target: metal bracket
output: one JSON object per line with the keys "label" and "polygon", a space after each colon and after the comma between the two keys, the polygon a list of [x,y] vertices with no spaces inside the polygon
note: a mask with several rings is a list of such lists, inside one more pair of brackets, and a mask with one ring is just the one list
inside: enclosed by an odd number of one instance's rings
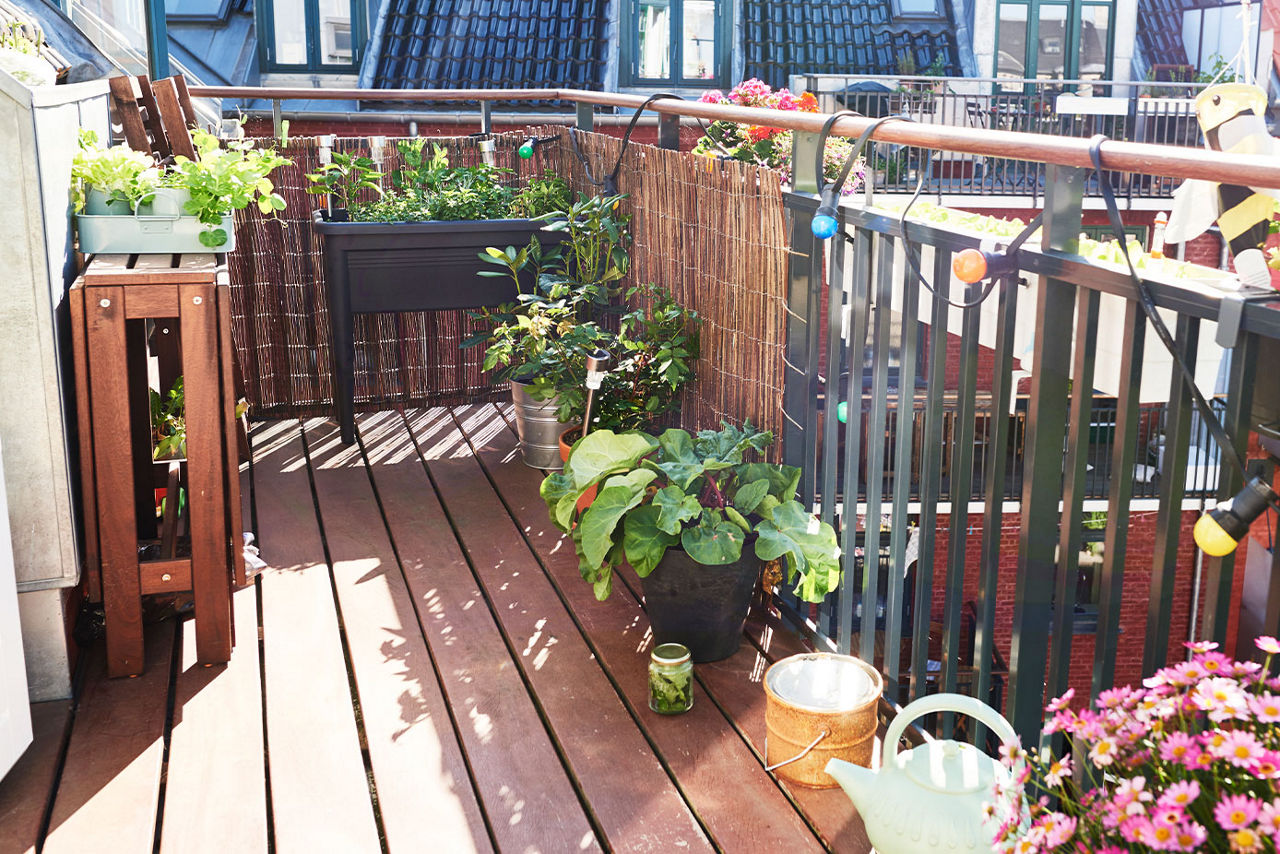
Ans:
{"label": "metal bracket", "polygon": [[1224,349],[1232,349],[1239,343],[1245,306],[1250,303],[1260,303],[1280,299],[1280,292],[1271,289],[1243,288],[1241,290],[1223,297],[1219,306],[1215,342]]}

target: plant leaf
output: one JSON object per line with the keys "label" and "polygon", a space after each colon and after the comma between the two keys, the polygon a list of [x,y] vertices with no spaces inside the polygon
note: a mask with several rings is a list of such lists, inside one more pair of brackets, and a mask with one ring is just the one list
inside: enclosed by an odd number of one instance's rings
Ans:
{"label": "plant leaf", "polygon": [[[582,545],[583,555],[590,565],[598,567],[604,562],[609,551],[614,546],[613,535],[619,521],[626,512],[640,503],[645,493],[643,485],[624,480],[624,482],[601,490],[591,505],[584,513],[579,523],[579,535]],[[653,474],[646,470],[640,469],[630,474]]]}
{"label": "plant leaf", "polygon": [[698,525],[683,530],[681,537],[681,544],[690,557],[697,562],[704,565],[723,565],[735,562],[740,558],[745,539],[745,533],[736,525],[705,510]]}
{"label": "plant leaf", "polygon": [[700,514],[702,509],[696,497],[688,495],[677,486],[669,486],[658,491],[654,496],[652,505],[659,510],[656,524],[659,529],[669,535],[675,536],[680,534],[684,521],[695,518]]}
{"label": "plant leaf", "polygon": [[746,533],[751,533],[751,526],[748,520],[736,509],[730,505],[724,508],[725,516],[732,522],[737,525]]}
{"label": "plant leaf", "polygon": [[598,430],[590,433],[577,443],[564,469],[578,489],[585,489],[611,473],[634,468],[641,459],[653,451],[656,443],[652,437],[638,432],[615,433],[609,430]]}
{"label": "plant leaf", "polygon": [[800,577],[794,592],[807,602],[820,602],[839,582],[840,573],[839,550],[834,530],[829,524],[820,522],[797,501],[791,500],[781,504],[773,510],[771,518],[763,521],[756,527],[759,534],[755,547],[756,555],[766,561],[786,557],[788,582]]}
{"label": "plant leaf", "polygon": [[570,529],[569,520],[562,520],[559,515],[559,505],[562,499],[572,495],[576,504],[577,497],[576,491],[570,478],[559,472],[549,475],[544,479],[539,489],[540,495],[546,504],[553,520],[562,532],[568,533]]}
{"label": "plant leaf", "polygon": [[737,471],[740,482],[750,483],[760,479],[767,479],[769,483],[769,493],[781,502],[790,500],[795,497],[796,490],[801,474],[801,469],[793,466],[777,465],[757,462],[740,466]]}
{"label": "plant leaf", "polygon": [[768,478],[763,478],[746,483],[737,489],[733,502],[735,509],[744,515],[754,512],[762,500],[769,492],[770,484]]}
{"label": "plant leaf", "polygon": [[647,505],[635,509],[627,515],[624,524],[624,537],[623,541],[627,560],[638,575],[643,578],[650,574],[660,561],[668,548],[679,543],[679,537],[660,530],[657,523],[659,511],[654,505]]}

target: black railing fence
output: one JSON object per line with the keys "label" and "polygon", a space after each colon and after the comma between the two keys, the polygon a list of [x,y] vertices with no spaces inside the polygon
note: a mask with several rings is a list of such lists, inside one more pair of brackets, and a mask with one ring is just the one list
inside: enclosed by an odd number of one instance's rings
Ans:
{"label": "black railing fence", "polygon": [[[1125,141],[1193,146],[1203,142],[1194,111],[1193,95],[1205,84],[1140,83],[1120,84],[1103,81],[1073,81],[913,77],[890,80],[865,76],[797,75],[791,85],[817,94],[821,111],[852,110],[869,117],[901,115],[923,124],[1085,138],[1098,134]],[[893,193],[913,192],[922,173],[926,194],[1044,196],[1046,164],[1001,157],[981,156],[915,147],[878,144],[873,146],[866,166],[878,190]],[[1105,171],[1104,176],[1119,197],[1168,199],[1180,182],[1174,179],[1136,173]],[[1089,197],[1101,195],[1097,180],[1087,178],[1085,192]]]}
{"label": "black railing fence", "polygon": [[[933,297],[904,261],[904,246],[923,254],[922,274],[942,297],[971,302],[981,289],[952,280],[952,253],[979,246],[981,238],[938,223],[911,220],[905,237],[899,216],[859,200],[839,208],[840,233],[825,243],[810,232],[819,199],[808,193],[786,194],[792,217],[784,439],[786,461],[804,467],[803,496],[838,528],[846,558],[843,585],[822,607],[796,610],[830,646],[877,662],[886,676],[889,697],[903,701],[937,690],[964,690],[998,704],[1008,661],[1007,712],[1027,744],[1036,742],[1044,702],[1069,687],[1072,633],[1092,629],[1093,665],[1086,677],[1095,694],[1115,681],[1121,624],[1121,589],[1148,584],[1146,624],[1126,624],[1128,643],[1143,645],[1142,672],[1160,667],[1186,637],[1171,636],[1171,615],[1178,574],[1192,559],[1186,522],[1209,493],[1226,498],[1243,484],[1209,438],[1184,383],[1154,339],[1126,271],[1073,255],[1089,171],[1050,165],[1043,233],[1019,251],[1019,275],[1002,281],[982,305],[962,310]],[[1145,281],[1166,315],[1184,360],[1226,380],[1212,404],[1243,454],[1249,432],[1258,347],[1280,336],[1280,305],[1257,303],[1225,351],[1201,345],[1231,299],[1191,279],[1152,276]],[[1232,556],[1202,561],[1205,590],[1197,633],[1222,641],[1227,630],[1234,564]],[[1133,512],[1156,516],[1150,566],[1137,566],[1125,547]],[[899,377],[916,378],[907,421],[896,400]],[[1135,676],[1137,653],[1128,645],[1121,673]],[[845,418],[828,416],[825,400],[857,402],[841,409]],[[863,622],[863,603],[877,603],[875,628]],[[864,549],[865,532],[879,529],[882,547]],[[1097,601],[1077,602],[1087,587]]]}

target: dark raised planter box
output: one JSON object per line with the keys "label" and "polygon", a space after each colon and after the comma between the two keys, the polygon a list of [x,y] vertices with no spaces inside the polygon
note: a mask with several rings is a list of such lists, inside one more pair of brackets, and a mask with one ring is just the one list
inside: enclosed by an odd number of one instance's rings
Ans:
{"label": "dark raised planter box", "polygon": [[354,359],[353,314],[475,308],[512,302],[517,294],[515,284],[509,277],[479,277],[479,271],[500,269],[482,262],[478,256],[488,247],[524,246],[535,233],[544,245],[561,242],[563,233],[545,230],[545,223],[528,219],[504,220],[407,222],[401,223],[329,222],[324,210],[313,211],[313,229],[322,236],[336,388],[335,397],[343,443],[353,443]]}

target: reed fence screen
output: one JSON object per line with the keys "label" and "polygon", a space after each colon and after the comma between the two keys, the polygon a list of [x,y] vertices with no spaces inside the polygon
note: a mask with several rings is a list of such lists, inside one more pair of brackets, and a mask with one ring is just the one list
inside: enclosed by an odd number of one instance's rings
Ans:
{"label": "reed fence screen", "polygon": [[[633,143],[625,151],[619,173],[619,190],[629,196],[623,205],[633,216],[632,283],[653,282],[668,288],[679,302],[703,316],[701,356],[696,367],[698,380],[684,398],[680,423],[691,428],[714,427],[720,420],[745,421],[781,431],[787,242],[781,184],[778,174],[736,162],[721,162]],[[323,197],[307,194],[305,175],[319,167],[321,148],[316,138],[292,139],[282,152],[294,162],[273,177],[289,206],[276,220],[249,210],[237,215],[237,251],[230,256],[234,340],[249,400],[259,417],[316,416],[332,412],[333,388],[321,242],[311,229],[311,211],[323,204]],[[461,349],[461,342],[479,327],[466,311],[438,311],[356,316],[356,410],[474,403],[505,398],[507,389],[481,368],[483,348]],[[598,193],[597,180],[613,169],[622,143],[608,135],[577,132],[578,157],[563,127],[536,129],[545,140],[527,162],[515,154],[527,133],[499,134],[497,162],[520,178],[550,170],[567,178],[574,192]],[[479,162],[479,151],[474,138],[432,139],[448,148],[454,165]],[[370,138],[338,138],[334,151],[371,153]],[[394,140],[386,140],[382,170],[389,173],[397,164]]]}

